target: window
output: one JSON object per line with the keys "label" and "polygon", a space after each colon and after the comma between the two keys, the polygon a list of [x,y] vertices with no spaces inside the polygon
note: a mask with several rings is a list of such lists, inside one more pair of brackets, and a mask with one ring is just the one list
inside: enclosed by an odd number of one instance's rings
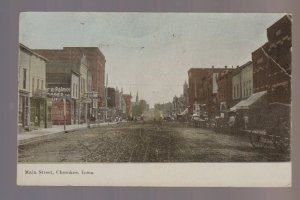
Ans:
{"label": "window", "polygon": [[235,98],[236,96],[236,87],[234,86],[233,90],[234,90],[233,94],[234,93],[233,97]]}
{"label": "window", "polygon": [[257,64],[261,64],[263,61],[263,57],[261,57],[257,60]]}
{"label": "window", "polygon": [[23,69],[23,89],[26,89],[27,73],[27,70],[25,69]]}
{"label": "window", "polygon": [[75,83],[73,83],[73,87],[72,91],[73,95],[72,95],[74,98],[75,94]]}
{"label": "window", "polygon": [[281,29],[278,29],[275,34],[277,36],[281,35],[282,31]]}
{"label": "window", "polygon": [[80,79],[80,84],[81,94],[83,91],[83,81],[81,77]]}
{"label": "window", "polygon": [[75,86],[76,90],[75,93],[76,91],[75,95],[76,93],[75,98],[77,98],[77,92],[78,88],[77,87],[77,83]]}
{"label": "window", "polygon": [[41,80],[41,88],[43,91],[44,87],[44,80]]}
{"label": "window", "polygon": [[35,84],[34,83],[35,79],[33,77],[32,79],[32,93],[34,93],[34,86]]}
{"label": "window", "polygon": [[83,92],[86,92],[85,87],[85,79],[83,79]]}
{"label": "window", "polygon": [[40,82],[38,78],[37,80],[37,89],[39,89],[39,82]]}

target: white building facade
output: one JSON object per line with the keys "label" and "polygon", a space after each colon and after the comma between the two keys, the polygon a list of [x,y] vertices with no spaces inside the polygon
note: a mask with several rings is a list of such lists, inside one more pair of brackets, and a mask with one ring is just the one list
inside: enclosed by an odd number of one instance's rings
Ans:
{"label": "white building facade", "polygon": [[45,85],[46,85],[46,64],[48,60],[40,55],[36,53],[29,48],[22,44],[20,44],[19,59],[19,111],[18,124],[24,128],[22,129],[34,129],[39,127],[46,128],[51,126],[51,100],[46,98],[47,93]]}

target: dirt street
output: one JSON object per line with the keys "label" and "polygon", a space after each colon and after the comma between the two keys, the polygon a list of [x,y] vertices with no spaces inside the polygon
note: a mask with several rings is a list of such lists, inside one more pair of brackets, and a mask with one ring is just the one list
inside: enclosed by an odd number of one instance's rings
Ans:
{"label": "dirt street", "polygon": [[285,161],[289,161],[289,153],[278,152],[273,149],[265,150],[254,149],[246,137],[216,133],[212,130],[198,128],[186,127],[182,124],[174,122],[165,122],[162,124],[151,123],[133,122],[120,124],[65,133],[56,134],[46,138],[32,141],[19,145],[18,150],[18,161],[21,162],[256,162]]}

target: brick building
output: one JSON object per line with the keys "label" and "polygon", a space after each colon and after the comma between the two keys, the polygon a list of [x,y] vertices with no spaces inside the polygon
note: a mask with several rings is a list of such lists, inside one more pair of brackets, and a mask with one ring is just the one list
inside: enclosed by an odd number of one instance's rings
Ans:
{"label": "brick building", "polygon": [[105,80],[105,64],[106,62],[105,57],[98,47],[65,47],[62,49],[35,49],[34,51],[42,55],[52,61],[63,63],[68,63],[72,65],[76,65],[79,66],[82,60],[83,54],[86,58],[88,70],[91,72],[92,78],[92,91],[97,92],[98,94],[98,107],[105,107],[105,88],[104,84]]}
{"label": "brick building", "polygon": [[232,98],[232,73],[233,69],[230,70],[225,72],[222,72],[219,76],[217,80],[218,87],[217,102],[219,109],[219,111],[223,111],[227,110],[231,106]]}
{"label": "brick building", "polygon": [[123,94],[123,97],[125,101],[126,113],[126,117],[132,117],[132,111],[131,98],[132,98],[131,94]]}
{"label": "brick building", "polygon": [[108,87],[107,90],[107,107],[111,108],[115,108],[116,106],[116,90],[114,88]]}
{"label": "brick building", "polygon": [[[66,120],[66,125],[75,124],[79,122],[79,116],[80,116],[79,112],[80,100],[79,102],[80,94],[80,69],[73,65],[69,65],[68,63],[64,63],[48,62],[47,67],[46,80],[48,92],[48,96],[52,98],[52,120],[53,124],[60,125],[64,124],[64,120]],[[66,99],[66,110],[65,114],[66,116],[64,119],[64,100],[62,99]]]}
{"label": "brick building", "polygon": [[268,43],[265,43],[265,44],[253,52],[252,52],[253,72],[253,93],[256,93],[262,91],[267,91],[269,86],[269,81],[268,77],[269,71],[269,61],[264,53],[262,49],[264,49],[264,51],[267,51],[269,46]]}
{"label": "brick building", "polygon": [[257,92],[266,90],[268,93],[268,100],[270,103],[275,102],[290,104],[291,100],[291,50],[292,46],[291,35],[291,28],[292,20],[290,15],[285,15],[267,29],[268,42],[258,49],[252,53],[254,83],[253,81],[254,92]]}
{"label": "brick building", "polygon": [[213,65],[212,68],[192,68],[188,71],[189,93],[188,97],[189,99],[189,113],[194,113],[199,114],[200,109],[210,117],[216,114],[217,110],[217,95],[218,89],[217,80],[220,73],[225,72],[231,70],[226,68],[216,68],[215,69]]}

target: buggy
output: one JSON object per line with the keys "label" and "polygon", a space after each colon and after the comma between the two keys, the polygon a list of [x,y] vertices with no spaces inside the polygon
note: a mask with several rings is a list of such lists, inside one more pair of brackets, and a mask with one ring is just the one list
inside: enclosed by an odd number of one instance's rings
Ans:
{"label": "buggy", "polygon": [[259,113],[252,113],[251,120],[250,119],[249,129],[245,130],[249,137],[251,143],[254,148],[266,148],[272,146],[276,149],[280,151],[288,151],[290,148],[290,104],[276,103],[270,103],[266,108]]}

